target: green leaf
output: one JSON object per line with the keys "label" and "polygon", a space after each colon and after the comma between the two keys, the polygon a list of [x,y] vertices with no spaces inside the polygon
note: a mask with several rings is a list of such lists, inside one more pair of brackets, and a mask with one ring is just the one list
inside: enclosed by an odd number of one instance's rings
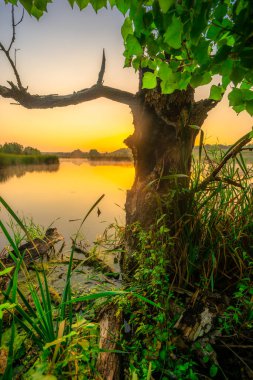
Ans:
{"label": "green leaf", "polygon": [[232,70],[230,77],[231,80],[234,84],[236,86],[241,82],[244,76],[244,70],[242,70],[241,66],[237,64],[235,64]]}
{"label": "green leaf", "polygon": [[227,13],[227,5],[224,3],[220,2],[220,3],[216,9],[214,13],[214,17],[220,22],[222,21],[224,17]]}
{"label": "green leaf", "polygon": [[6,275],[6,274],[10,273],[13,269],[15,267],[10,267],[6,268],[2,271],[0,271],[0,276]]}
{"label": "green leaf", "polygon": [[214,364],[213,363],[211,367],[210,368],[210,369],[209,373],[210,371],[210,376],[213,377],[215,377],[217,375],[218,371],[218,367]]}
{"label": "green leaf", "polygon": [[71,8],[73,8],[75,1],[76,0],[68,0],[69,4],[70,4]]}
{"label": "green leaf", "polygon": [[37,7],[33,6],[31,10],[31,15],[35,17],[37,19],[38,19],[42,16],[44,12],[38,9]]}
{"label": "green leaf", "polygon": [[27,11],[29,13],[31,13],[31,10],[33,5],[31,1],[29,0],[20,0],[20,2]]}
{"label": "green leaf", "polygon": [[253,116],[253,100],[249,100],[251,101],[247,101],[246,104],[246,109],[248,113],[252,116]]}
{"label": "green leaf", "polygon": [[203,37],[199,42],[197,46],[193,48],[194,57],[200,65],[207,63],[209,59],[209,56],[208,51],[210,42],[205,40]]}
{"label": "green leaf", "polygon": [[229,93],[228,97],[229,101],[229,105],[232,106],[232,107],[241,105],[244,102],[243,95],[242,91],[239,89],[235,88]]}
{"label": "green leaf", "polygon": [[143,83],[142,88],[151,89],[155,88],[157,85],[157,79],[155,74],[150,72],[146,72],[143,77]]}
{"label": "green leaf", "polygon": [[80,10],[84,9],[88,5],[90,1],[88,0],[76,0],[77,5],[79,6]]}
{"label": "green leaf", "polygon": [[126,49],[128,53],[128,56],[138,55],[142,55],[143,51],[141,46],[135,36],[129,34],[126,40]]}
{"label": "green leaf", "polygon": [[116,0],[115,2],[118,9],[124,16],[129,9],[130,9],[131,5],[131,0]]}
{"label": "green leaf", "polygon": [[129,17],[127,17],[124,22],[121,29],[121,33],[124,40],[125,42],[128,35],[133,35],[133,31],[132,22]]}
{"label": "green leaf", "polygon": [[243,97],[246,101],[253,100],[253,91],[252,91],[248,89],[241,89],[243,96]]}
{"label": "green leaf", "polygon": [[107,0],[91,0],[90,2],[92,5],[95,11],[96,12],[107,5]]}
{"label": "green leaf", "polygon": [[34,2],[34,6],[39,10],[43,12],[45,12],[47,10],[47,6],[48,2],[52,2],[51,1],[39,0],[35,0]]}
{"label": "green leaf", "polygon": [[217,101],[221,100],[223,94],[222,87],[220,86],[212,85],[210,92],[210,94],[209,98],[213,100]]}
{"label": "green leaf", "polygon": [[212,25],[211,25],[208,30],[207,33],[206,37],[211,40],[216,41],[222,30],[221,27],[216,26]]}
{"label": "green leaf", "polygon": [[159,77],[163,80],[169,80],[173,81],[174,79],[174,75],[172,70],[166,62],[162,62],[159,67],[159,72],[158,70]]}
{"label": "green leaf", "polygon": [[161,9],[163,13],[166,13],[171,7],[175,2],[175,0],[159,0],[159,4]]}
{"label": "green leaf", "polygon": [[173,83],[169,81],[164,80],[164,81],[161,82],[161,87],[163,95],[164,94],[172,94],[177,88],[177,84],[175,83]]}
{"label": "green leaf", "polygon": [[180,18],[176,17],[173,13],[172,21],[168,27],[164,35],[164,41],[170,46],[175,49],[179,49],[181,46],[183,27],[183,25]]}
{"label": "green leaf", "polygon": [[210,83],[210,82],[212,79],[211,74],[208,72],[200,73],[202,72],[196,72],[198,73],[194,73],[192,76],[190,83],[194,88],[200,86]]}

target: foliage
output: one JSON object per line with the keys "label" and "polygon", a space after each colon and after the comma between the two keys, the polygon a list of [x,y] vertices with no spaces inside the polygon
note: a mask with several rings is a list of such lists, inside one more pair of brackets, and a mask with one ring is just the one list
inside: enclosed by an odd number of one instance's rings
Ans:
{"label": "foliage", "polygon": [[[189,379],[210,378],[240,378],[240,363],[226,364],[227,341],[238,352],[241,342],[246,346],[251,344],[253,316],[252,311],[252,295],[253,291],[252,274],[253,269],[252,262],[253,233],[252,216],[252,167],[246,164],[240,151],[223,166],[218,178],[210,183],[207,188],[199,189],[199,184],[207,178],[226,156],[227,152],[217,148],[207,152],[202,145],[199,161],[196,157],[193,163],[191,185],[188,191],[193,196],[183,218],[177,224],[175,230],[166,228],[168,215],[164,214],[146,232],[137,223],[129,228],[136,247],[135,255],[138,266],[129,286],[136,292],[141,293],[158,305],[161,309],[153,308],[149,304],[141,305],[138,300],[131,297],[120,301],[119,306],[124,311],[126,332],[123,348],[130,353],[130,370],[133,378],[146,380],[151,372],[153,378],[185,378]],[[191,302],[196,302],[197,294],[226,297],[227,302],[219,301],[218,317],[215,321],[211,334],[199,339],[193,344],[182,339],[182,333],[174,328],[176,322]]]}
{"label": "foliage", "polygon": [[2,146],[0,151],[3,153],[8,154],[22,154],[23,152],[23,147],[22,145],[15,142],[13,143],[6,143]]}
{"label": "foliage", "polygon": [[[238,113],[246,109],[249,114],[253,116],[253,93],[252,89],[253,81],[253,43],[252,39],[253,17],[253,8],[250,0],[181,0],[109,0],[111,7],[115,6],[126,17],[122,27],[122,34],[125,46],[125,66],[131,66],[136,69],[142,69],[144,73],[143,87],[149,89],[156,87],[158,82],[163,93],[170,94],[177,90],[184,90],[190,85],[195,88],[210,83],[213,77],[218,75],[220,79],[219,85],[211,85],[210,98],[216,101],[220,100],[228,88],[230,106]],[[42,16],[51,0],[20,0],[20,2],[30,14],[38,18]],[[81,10],[91,3],[96,12],[100,9],[107,6],[107,0],[68,0],[72,8],[76,2]],[[19,0],[4,0],[13,4],[17,4]]]}
{"label": "foliage", "polygon": [[11,143],[6,143],[2,146],[0,146],[0,153],[8,154],[21,155],[39,155],[42,153],[37,149],[29,146],[24,148],[21,144],[14,142]]}
{"label": "foliage", "polygon": [[37,155],[39,154],[34,155],[14,154],[9,154],[1,153],[0,151],[0,168],[1,168],[12,165],[19,165],[50,164],[58,164],[60,159],[56,156],[52,155]]}
{"label": "foliage", "polygon": [[[85,319],[85,308],[81,314],[74,314],[74,305],[81,302],[86,304],[97,299],[105,299],[109,297],[132,297],[140,302],[159,309],[159,305],[139,294],[129,291],[118,290],[87,294],[79,297],[73,297],[71,286],[71,277],[73,261],[74,247],[71,252],[65,284],[62,296],[57,296],[57,303],[55,303],[46,273],[42,263],[42,271],[38,271],[35,265],[35,279],[31,277],[18,247],[19,238],[13,237],[9,234],[4,224],[0,220],[0,227],[8,240],[13,251],[10,255],[15,266],[1,270],[0,276],[9,276],[8,288],[2,292],[3,301],[0,307],[0,359],[4,354],[5,360],[2,360],[2,371],[0,362],[0,375],[3,374],[2,380],[6,380],[18,375],[14,368],[19,360],[26,359],[22,371],[28,379],[40,378],[47,375],[67,378],[77,376],[84,379],[92,379],[96,374],[95,364],[97,356],[100,351],[98,344],[98,324]],[[32,238],[30,231],[4,200],[0,197],[0,201],[29,240]],[[104,196],[101,196],[88,212],[81,222],[79,230],[89,215],[95,208]],[[3,318],[8,311],[11,328],[5,331],[3,322]],[[26,290],[19,286],[19,279],[21,269],[26,279]],[[30,360],[23,358],[28,352],[32,352]]]}
{"label": "foliage", "polygon": [[23,154],[28,155],[38,155],[42,153],[36,148],[35,148],[28,146],[29,147],[25,147],[23,151]]}

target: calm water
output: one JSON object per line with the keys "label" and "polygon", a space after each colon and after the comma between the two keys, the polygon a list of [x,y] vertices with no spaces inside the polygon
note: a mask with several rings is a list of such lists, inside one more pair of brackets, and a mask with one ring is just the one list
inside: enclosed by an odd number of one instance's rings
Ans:
{"label": "calm water", "polygon": [[[133,184],[134,170],[132,163],[104,162],[92,162],[81,159],[60,159],[60,165],[42,166],[30,166],[10,167],[0,172],[0,194],[20,216],[27,220],[32,219],[35,223],[47,228],[52,223],[67,240],[72,235],[77,231],[80,221],[70,222],[70,220],[82,218],[99,197],[104,194],[106,195],[99,205],[101,216],[97,216],[97,209],[89,216],[82,229],[83,236],[91,242],[100,234],[102,234],[107,225],[117,220],[120,224],[124,224],[125,220],[124,203],[125,205],[126,191]],[[6,222],[10,219],[2,208],[0,218]],[[5,241],[2,232],[0,238],[0,248],[2,248]]]}

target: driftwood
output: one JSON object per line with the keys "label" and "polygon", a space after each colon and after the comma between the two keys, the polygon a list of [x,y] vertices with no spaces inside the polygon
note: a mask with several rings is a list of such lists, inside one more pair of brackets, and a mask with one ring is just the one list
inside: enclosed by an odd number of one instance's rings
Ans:
{"label": "driftwood", "polygon": [[[28,264],[33,261],[49,253],[56,243],[60,241],[64,240],[63,236],[59,234],[56,228],[48,228],[43,239],[39,238],[35,238],[35,239],[29,242],[23,244],[19,247],[19,251],[22,256],[24,253],[24,260],[26,264]],[[10,253],[16,256],[15,252],[13,251],[10,252],[5,249],[0,253],[0,260],[4,266],[9,266],[14,264],[12,259]]]}

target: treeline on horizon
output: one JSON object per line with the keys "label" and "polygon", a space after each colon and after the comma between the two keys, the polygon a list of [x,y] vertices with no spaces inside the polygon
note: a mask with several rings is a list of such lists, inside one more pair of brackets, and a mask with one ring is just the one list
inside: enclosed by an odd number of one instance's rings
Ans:
{"label": "treeline on horizon", "polygon": [[10,143],[5,143],[4,145],[0,145],[0,153],[8,154],[27,155],[40,155],[41,153],[37,148],[29,147],[31,146],[24,147],[20,144],[16,142],[12,142]]}
{"label": "treeline on horizon", "polygon": [[8,166],[15,165],[30,165],[47,164],[45,165],[54,164],[59,164],[59,158],[55,155],[42,155],[38,149],[28,146],[24,148],[21,144],[14,142],[10,143],[5,143],[4,145],[0,145],[0,169]]}
{"label": "treeline on horizon", "polygon": [[123,148],[115,151],[111,152],[102,153],[95,149],[92,149],[88,152],[84,152],[79,149],[77,149],[71,152],[59,152],[55,153],[58,157],[67,158],[85,158],[91,160],[105,160],[126,161],[132,161],[133,157],[132,156],[131,150],[127,148]]}

